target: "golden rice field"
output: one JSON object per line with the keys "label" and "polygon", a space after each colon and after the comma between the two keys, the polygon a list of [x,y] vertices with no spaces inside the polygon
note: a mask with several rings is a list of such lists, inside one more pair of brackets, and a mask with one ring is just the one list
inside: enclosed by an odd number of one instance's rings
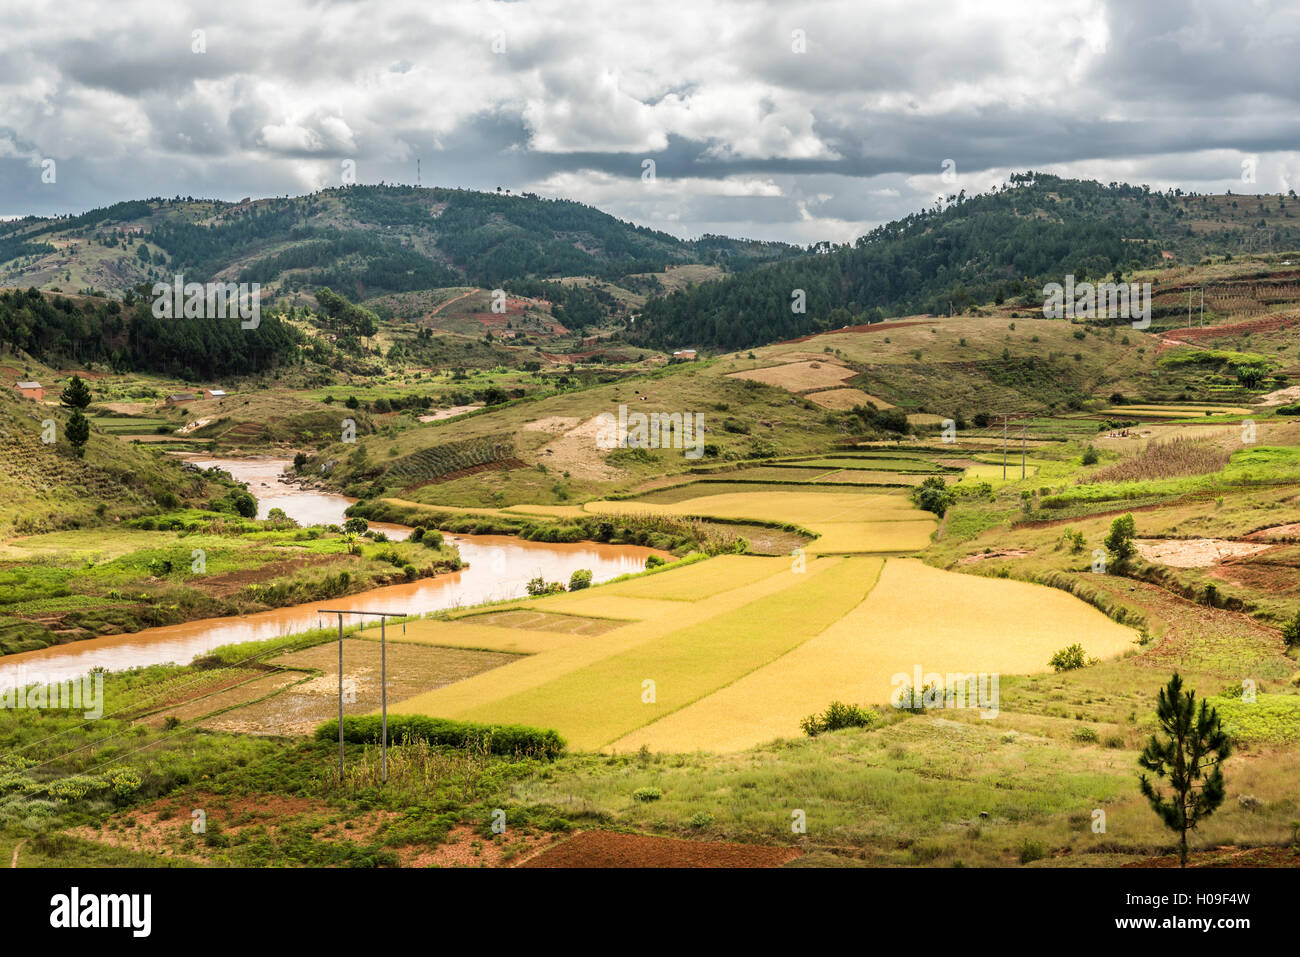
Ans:
{"label": "golden rice field", "polygon": [[789,521],[798,524],[846,521],[895,520],[906,517],[915,518],[918,514],[905,495],[888,492],[859,493],[855,492],[786,490],[777,489],[706,495],[666,504],[645,503],[640,501],[590,502],[584,506],[590,513],[607,514],[612,512],[707,516],[732,519]]}
{"label": "golden rice field", "polygon": [[825,630],[778,659],[693,704],[612,743],[613,750],[634,750],[644,745],[655,751],[688,751],[703,747],[720,750],[741,750],[777,737],[798,736],[800,719],[836,700],[861,704],[886,704],[897,686],[890,679],[902,673],[911,677],[918,665],[926,673],[1022,674],[1047,671],[1049,658],[1059,649],[1078,641],[1089,655],[1105,659],[1130,648],[1137,634],[1063,591],[1008,579],[983,578],[938,570],[913,559],[888,559],[877,584],[864,601]]}
{"label": "golden rice field", "polygon": [[[858,605],[874,582],[879,559],[825,559],[810,563],[802,573],[793,570],[729,592],[723,602],[717,596],[690,603],[689,613],[657,614],[591,642],[570,645],[503,666],[494,680],[485,674],[401,703],[393,711],[424,713],[467,720],[533,724],[557,729],[578,748],[599,748],[714,691],[773,660],[819,632]],[[693,565],[659,577],[691,573]]]}
{"label": "golden rice field", "polygon": [[689,574],[671,574],[667,572],[637,577],[605,586],[602,590],[605,594],[624,597],[682,601],[697,601],[791,569],[791,560],[783,557],[757,557],[725,555],[706,562]]}
{"label": "golden rice field", "polygon": [[480,613],[408,624],[405,641],[522,655],[500,667],[402,701],[391,710],[473,721],[515,723],[555,728],[577,749],[741,750],[777,737],[799,735],[799,720],[837,700],[869,705],[888,701],[898,672],[1026,673],[1044,671],[1053,652],[1077,641],[1092,657],[1109,658],[1129,648],[1136,634],[1065,592],[1021,582],[941,571],[900,555],[924,549],[936,524],[902,494],[855,490],[809,492],[792,487],[703,495],[673,503],[593,502],[582,507],[590,513],[626,512],[790,521],[820,535],[795,557],[719,556],[581,590],[497,606]]}
{"label": "golden rice field", "polygon": [[[986,481],[991,482],[1002,482],[1004,471],[1002,464],[978,464],[966,468],[960,480],[962,482]],[[1006,482],[1017,481],[1021,479],[1021,464],[1017,456],[1013,461],[1010,456],[1005,468]],[[1026,477],[1034,477],[1037,473],[1040,467],[1027,462],[1024,471]]]}
{"label": "golden rice field", "polygon": [[915,508],[903,492],[810,491],[788,490],[736,492],[701,496],[671,503],[653,503],[641,501],[591,502],[583,506],[590,512],[607,514],[613,512],[683,516],[699,516],[738,520],[790,522],[807,529],[818,536],[807,548],[808,554],[871,554],[885,552],[915,552],[925,547],[937,522]]}

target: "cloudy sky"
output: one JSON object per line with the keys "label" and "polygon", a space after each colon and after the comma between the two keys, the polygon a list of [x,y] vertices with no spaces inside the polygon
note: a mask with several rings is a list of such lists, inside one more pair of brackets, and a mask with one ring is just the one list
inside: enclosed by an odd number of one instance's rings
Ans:
{"label": "cloudy sky", "polygon": [[227,199],[300,193],[340,184],[346,160],[355,164],[357,182],[414,182],[418,156],[424,184],[535,192],[585,201],[621,217],[687,237],[709,232],[794,242],[844,241],[959,189],[977,192],[1022,169],[1203,191],[1276,192],[1300,186],[1300,3],[1263,0],[973,0],[849,0],[845,2],[534,0],[515,2],[291,0],[39,1],[7,6],[0,41],[0,216],[75,212],[124,199],[180,194]]}

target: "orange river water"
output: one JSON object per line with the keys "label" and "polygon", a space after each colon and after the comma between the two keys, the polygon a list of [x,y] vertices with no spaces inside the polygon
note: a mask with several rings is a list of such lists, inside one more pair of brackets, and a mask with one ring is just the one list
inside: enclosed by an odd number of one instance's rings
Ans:
{"label": "orange river water", "polygon": [[[233,617],[204,619],[125,634],[89,639],[0,658],[0,689],[39,682],[62,681],[100,667],[113,671],[167,662],[186,663],[218,646],[270,638],[324,626],[337,627],[337,616],[318,614],[320,608],[380,611],[411,615],[525,596],[527,581],[539,575],[548,581],[567,581],[575,569],[590,569],[596,582],[643,569],[647,556],[666,553],[643,547],[585,542],[572,544],[532,542],[509,536],[446,535],[445,539],[459,548],[462,559],[471,566],[461,571],[316,602]],[[302,524],[342,524],[343,510],[355,500],[338,495],[302,490],[278,481],[285,459],[216,459],[196,456],[189,459],[201,467],[217,465],[248,485],[259,504],[259,518],[277,506]],[[372,529],[385,531],[391,539],[407,537],[408,527],[371,522]],[[344,616],[345,625],[361,622],[362,616]]]}

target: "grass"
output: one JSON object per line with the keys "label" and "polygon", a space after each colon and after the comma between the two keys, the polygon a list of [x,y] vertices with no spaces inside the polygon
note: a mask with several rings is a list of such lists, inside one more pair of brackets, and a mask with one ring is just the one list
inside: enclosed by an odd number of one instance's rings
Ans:
{"label": "grass", "polygon": [[101,530],[92,536],[70,531],[31,536],[0,546],[0,615],[14,627],[0,627],[0,653],[31,650],[62,641],[118,633],[203,618],[233,615],[306,602],[406,580],[408,564],[422,577],[460,566],[454,547],[431,548],[406,542],[381,544],[362,539],[355,556],[343,535],[316,529],[303,529],[192,508],[152,516]]}

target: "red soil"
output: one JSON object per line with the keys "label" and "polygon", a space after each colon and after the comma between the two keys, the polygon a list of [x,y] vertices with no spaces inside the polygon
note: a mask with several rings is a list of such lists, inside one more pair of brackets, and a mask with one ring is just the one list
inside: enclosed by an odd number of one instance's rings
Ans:
{"label": "red soil", "polygon": [[577,832],[566,841],[545,850],[520,865],[526,867],[586,868],[752,868],[781,866],[802,853],[796,848],[693,841],[605,831]]}
{"label": "red soil", "polygon": [[[1189,853],[1188,868],[1245,868],[1300,867],[1300,847],[1265,847],[1246,849],[1229,846],[1224,846],[1208,850]],[[1178,854],[1129,863],[1122,866],[1130,868],[1178,868],[1180,864]]]}

